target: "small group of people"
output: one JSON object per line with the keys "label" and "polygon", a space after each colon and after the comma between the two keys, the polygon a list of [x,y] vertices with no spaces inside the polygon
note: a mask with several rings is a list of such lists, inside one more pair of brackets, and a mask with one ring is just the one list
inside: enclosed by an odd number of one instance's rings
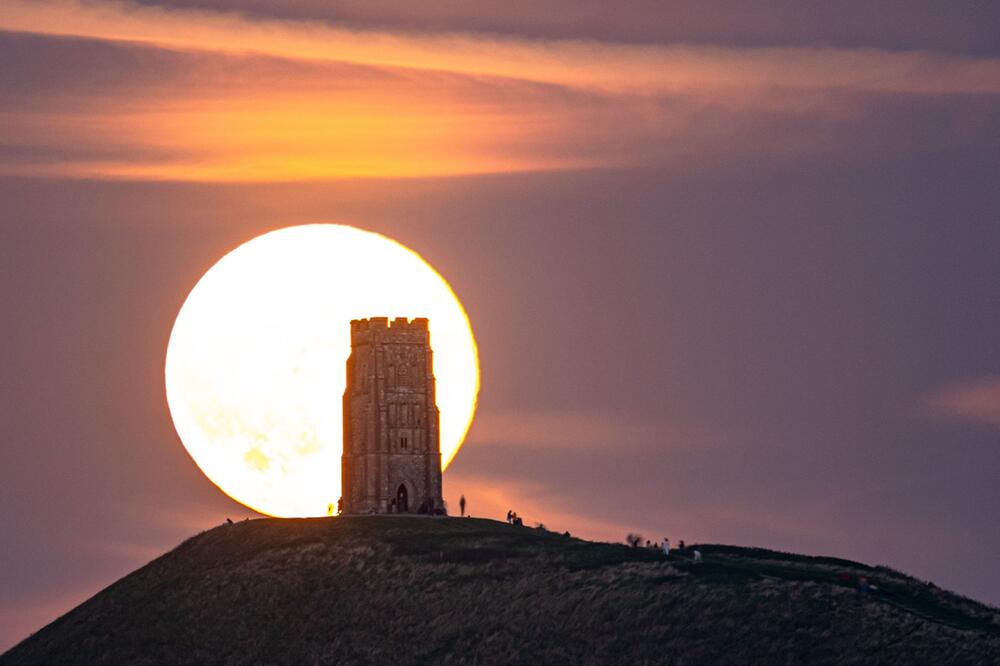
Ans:
{"label": "small group of people", "polygon": [[[665,554],[669,554],[670,547],[668,538],[664,537],[662,544]],[[646,548],[656,549],[660,548],[660,544],[654,543],[647,539],[645,543]],[[679,540],[678,549],[685,550],[685,543],[683,540]]]}
{"label": "small group of people", "polygon": [[[664,556],[669,558],[671,551],[671,545],[668,537],[664,537],[661,543],[657,544],[647,539],[645,543],[646,548],[655,549],[662,549]],[[702,554],[699,550],[695,549],[691,551],[693,562],[702,562]],[[677,550],[681,551],[686,550],[686,545],[684,541],[680,540],[677,546]]]}
{"label": "small group of people", "polygon": [[519,526],[523,526],[523,520],[516,513],[511,510],[508,510],[507,515],[507,522],[512,525]]}

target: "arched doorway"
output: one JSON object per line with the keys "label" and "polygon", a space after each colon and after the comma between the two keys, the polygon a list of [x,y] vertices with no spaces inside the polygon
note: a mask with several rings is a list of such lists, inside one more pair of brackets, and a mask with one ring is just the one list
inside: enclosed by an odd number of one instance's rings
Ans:
{"label": "arched doorway", "polygon": [[397,491],[396,500],[396,508],[397,512],[402,513],[408,512],[408,493],[405,484],[400,484]]}

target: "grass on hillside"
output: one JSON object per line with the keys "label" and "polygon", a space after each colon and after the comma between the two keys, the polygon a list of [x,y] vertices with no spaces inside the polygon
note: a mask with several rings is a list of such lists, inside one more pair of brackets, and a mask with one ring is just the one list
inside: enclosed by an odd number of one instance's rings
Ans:
{"label": "grass on hillside", "polygon": [[[264,538],[256,540],[256,547],[305,545],[316,542],[323,530],[301,530],[301,525],[322,520],[332,532],[349,530],[353,537],[377,539],[389,546],[394,557],[412,558],[430,564],[476,564],[540,557],[550,564],[574,572],[631,563],[669,562],[676,573],[661,577],[662,584],[686,576],[705,583],[736,583],[767,579],[819,583],[859,591],[862,576],[874,587],[865,592],[868,598],[894,606],[931,621],[956,628],[1000,636],[998,609],[942,590],[933,585],[885,567],[878,567],[840,558],[796,554],[760,548],[717,544],[692,544],[666,558],[658,548],[631,547],[624,544],[592,542],[537,528],[511,526],[494,520],[472,518],[444,519],[401,516],[345,516],[329,522],[324,519],[271,520]],[[695,549],[702,552],[703,561],[695,564],[692,554]]]}
{"label": "grass on hillside", "polygon": [[[691,546],[666,558],[659,550],[587,541],[552,532],[481,519],[384,516],[311,519],[260,519],[217,527],[192,538],[91,598],[1,657],[0,664],[101,663],[524,663],[647,663],[683,660],[687,663],[868,663],[875,658],[903,663],[996,663],[1000,658],[1000,612],[888,569],[838,559],[712,544],[698,545],[705,561],[694,563]],[[865,593],[858,587],[861,575],[877,587]]]}

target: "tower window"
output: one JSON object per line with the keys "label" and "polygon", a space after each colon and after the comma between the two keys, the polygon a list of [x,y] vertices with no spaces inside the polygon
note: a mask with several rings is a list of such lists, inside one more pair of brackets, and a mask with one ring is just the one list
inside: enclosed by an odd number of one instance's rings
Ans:
{"label": "tower window", "polygon": [[406,437],[401,437],[400,442],[401,448],[403,449],[407,449],[408,443],[408,438]]}

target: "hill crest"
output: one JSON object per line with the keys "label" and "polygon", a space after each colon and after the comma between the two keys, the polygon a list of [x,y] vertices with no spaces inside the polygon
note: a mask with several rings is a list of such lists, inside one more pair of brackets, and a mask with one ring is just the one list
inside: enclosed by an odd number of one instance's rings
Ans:
{"label": "hill crest", "polygon": [[115,583],[0,656],[1,664],[218,662],[233,663],[378,663],[463,662],[506,663],[522,661],[738,663],[765,661],[864,663],[873,660],[912,663],[1000,663],[1000,611],[891,570],[841,559],[721,545],[699,545],[705,561],[693,563],[689,549],[666,558],[659,551],[584,540],[484,519],[367,516],[317,519],[261,519],[217,527],[196,536]]}

